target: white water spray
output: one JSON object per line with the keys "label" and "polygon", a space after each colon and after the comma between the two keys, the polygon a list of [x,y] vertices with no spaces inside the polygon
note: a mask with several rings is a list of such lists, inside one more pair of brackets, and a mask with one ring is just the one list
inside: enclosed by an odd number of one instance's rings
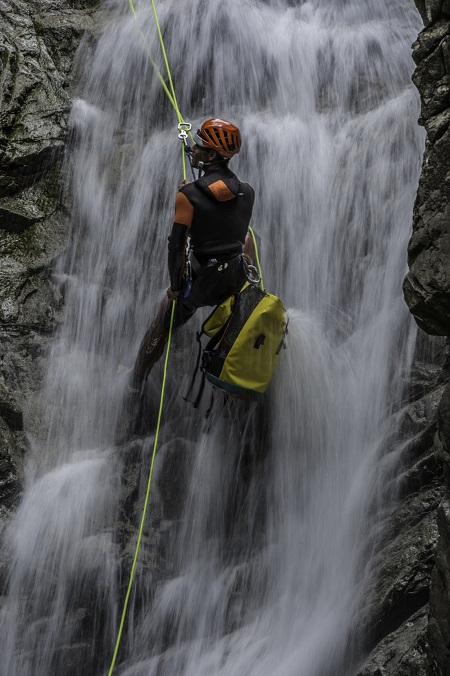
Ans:
{"label": "white water spray", "polygon": [[[257,190],[253,225],[261,237],[265,284],[291,308],[289,343],[265,403],[255,409],[216,405],[209,426],[177,396],[185,359],[193,361],[193,325],[185,327],[175,339],[154,492],[163,491],[163,469],[171,454],[183,458],[180,503],[184,511],[171,523],[154,499],[147,534],[147,549],[137,578],[117,673],[135,676],[350,676],[359,656],[357,626],[370,558],[371,528],[376,525],[385,474],[380,458],[395,433],[393,419],[414,349],[414,329],[400,292],[424,135],[417,126],[418,96],[409,79],[413,68],[409,49],[421,26],[412,0],[313,0],[306,2],[239,0],[160,0],[158,7],[182,114],[195,124],[216,114],[240,126],[245,146],[231,168]],[[70,246],[57,272],[65,294],[66,320],[53,344],[42,405],[49,434],[34,443],[23,501],[9,528],[9,593],[1,615],[2,667],[3,676],[106,673],[112,653],[120,610],[118,575],[123,536],[116,532],[122,465],[111,441],[126,378],[117,375],[118,364],[131,366],[162,289],[168,284],[165,256],[174,198],[181,171],[175,116],[148,61],[146,48],[161,62],[153,17],[147,1],[137,2],[137,22],[125,2],[109,1],[110,18],[95,49],[84,45],[85,82],[70,116],[75,135],[69,159],[74,208]],[[168,534],[153,566],[148,561],[154,526],[165,526]],[[161,372],[151,373],[156,394]],[[143,461],[146,474],[149,444],[144,444]]]}

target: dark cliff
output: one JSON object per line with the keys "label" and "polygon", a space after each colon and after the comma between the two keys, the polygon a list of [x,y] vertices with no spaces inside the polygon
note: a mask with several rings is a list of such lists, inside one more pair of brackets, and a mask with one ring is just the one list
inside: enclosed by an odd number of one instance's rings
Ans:
{"label": "dark cliff", "polygon": [[[422,102],[420,123],[424,125],[427,133],[427,140],[420,182],[414,211],[413,230],[408,252],[409,272],[404,283],[405,299],[419,326],[430,336],[445,336],[447,344],[450,332],[450,2],[446,0],[415,0],[426,26],[413,47],[413,55],[416,65],[413,79],[420,93]],[[439,538],[431,584],[430,608],[428,623],[428,672],[444,676],[450,672],[450,468],[449,463],[450,443],[450,364],[447,358],[435,377],[443,384],[437,414],[437,431],[432,449],[435,458],[444,464],[444,496],[438,511]],[[434,424],[432,417],[427,423]]]}
{"label": "dark cliff", "polygon": [[450,673],[450,509],[449,494],[450,402],[448,336],[450,332],[450,90],[450,4],[447,0],[415,0],[425,26],[413,46],[413,57],[416,64],[413,80],[421,96],[421,116],[418,122],[425,127],[427,138],[413,218],[413,230],[408,249],[408,273],[404,282],[405,299],[420,328],[413,371],[405,408],[401,411],[400,435],[402,429],[415,436],[403,455],[403,470],[399,479],[399,500],[396,508],[387,515],[382,537],[378,543],[374,564],[373,588],[367,591],[367,649],[372,652],[357,676],[444,676]]}
{"label": "dark cliff", "polygon": [[94,1],[86,0],[1,0],[0,8],[0,305],[0,518],[13,504],[20,490],[23,456],[33,439],[25,439],[24,418],[28,421],[26,428],[33,434],[39,434],[39,416],[33,404],[33,394],[39,389],[48,341],[62,317],[61,297],[51,280],[50,265],[66,246],[68,225],[67,210],[62,196],[61,169],[67,136],[67,121],[74,78],[73,65],[82,34],[94,28]]}

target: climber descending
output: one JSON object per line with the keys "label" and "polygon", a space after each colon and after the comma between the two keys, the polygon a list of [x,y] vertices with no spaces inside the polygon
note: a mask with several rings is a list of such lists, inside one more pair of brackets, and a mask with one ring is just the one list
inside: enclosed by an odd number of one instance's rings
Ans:
{"label": "climber descending", "polygon": [[[250,185],[241,182],[228,167],[229,160],[241,149],[241,133],[234,124],[218,118],[206,120],[194,136],[195,145],[188,149],[192,167],[198,169],[198,179],[191,183],[183,182],[176,197],[174,219],[168,245],[168,261],[170,285],[152,324],[141,342],[129,384],[123,414],[119,421],[116,435],[120,439],[132,432],[140,412],[145,381],[153,367],[163,353],[169,333],[172,300],[176,302],[172,330],[176,331],[192,317],[198,308],[217,305],[241,289],[247,279],[247,267],[253,260],[253,242],[248,232],[254,201],[254,190]],[[189,254],[186,258],[186,246],[190,237]]]}
{"label": "climber descending", "polygon": [[[167,340],[170,322],[170,302],[176,300],[173,330],[177,330],[191,318],[199,307],[217,305],[241,289],[247,278],[247,265],[253,258],[253,244],[248,232],[254,201],[254,190],[250,185],[241,182],[228,167],[229,160],[241,149],[241,134],[236,126],[224,120],[216,118],[205,121],[194,137],[195,144],[190,151],[192,167],[199,169],[199,177],[195,182],[182,184],[176,197],[174,221],[169,238],[168,259],[170,286],[153,323],[145,335],[140,347],[133,371],[131,387],[141,392],[143,383],[154,365],[162,355]],[[186,260],[186,241],[190,238],[189,256]]]}
{"label": "climber descending", "polygon": [[[284,308],[278,299],[251,285],[249,289],[242,289],[249,281],[255,281],[253,263],[255,250],[252,237],[248,233],[254,201],[254,189],[241,181],[228,167],[228,162],[241,149],[241,137],[238,127],[224,120],[215,118],[205,121],[194,137],[195,143],[189,150],[192,167],[198,169],[199,178],[191,183],[183,182],[176,197],[174,221],[169,238],[168,255],[170,286],[153,322],[142,340],[129,384],[122,418],[118,426],[118,441],[136,431],[141,413],[144,384],[151,370],[163,353],[169,334],[174,300],[172,331],[176,331],[192,317],[199,307],[218,306],[227,300],[225,312],[219,308],[212,322],[220,315],[225,323],[211,333],[206,325],[202,333],[214,337],[204,352],[203,371],[210,382],[228,393],[242,398],[259,400],[268,385],[285,337],[286,327]],[[185,255],[189,236],[189,253]]]}

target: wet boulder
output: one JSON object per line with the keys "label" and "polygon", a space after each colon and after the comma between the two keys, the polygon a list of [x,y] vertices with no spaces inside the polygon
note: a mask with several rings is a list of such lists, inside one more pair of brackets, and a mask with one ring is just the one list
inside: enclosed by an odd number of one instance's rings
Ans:
{"label": "wet boulder", "polygon": [[20,493],[22,457],[26,445],[22,430],[24,417],[31,414],[30,397],[40,386],[46,344],[62,317],[63,299],[52,278],[52,264],[66,247],[68,232],[68,213],[61,182],[61,168],[68,135],[67,121],[71,100],[71,91],[77,76],[74,66],[74,58],[82,36],[95,26],[95,9],[98,3],[90,0],[0,0],[0,54],[2,69],[0,88],[0,397],[0,504],[11,505],[11,497]]}
{"label": "wet boulder", "polygon": [[[409,271],[404,282],[405,299],[420,328],[428,334],[448,337],[450,333],[450,67],[450,3],[446,0],[415,0],[426,26],[413,46],[413,56],[417,65],[413,80],[421,95],[421,116],[419,121],[426,129],[427,139],[421,176],[414,210],[413,230],[408,250]],[[450,672],[450,625],[448,617],[449,600],[448,595],[450,563],[450,522],[448,518],[448,506],[450,498],[450,469],[448,452],[450,441],[448,418],[449,386],[441,388],[437,412],[430,416],[430,424],[435,423],[437,431],[431,451],[435,461],[443,464],[443,499],[437,514],[439,537],[434,558],[435,565],[432,574],[428,626],[426,636],[427,672],[440,676]],[[443,385],[450,380],[449,362],[447,358],[438,377]]]}

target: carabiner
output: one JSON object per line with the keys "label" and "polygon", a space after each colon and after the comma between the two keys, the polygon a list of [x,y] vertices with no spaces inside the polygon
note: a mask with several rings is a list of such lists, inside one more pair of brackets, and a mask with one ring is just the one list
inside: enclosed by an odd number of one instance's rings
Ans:
{"label": "carabiner", "polygon": [[192,175],[194,181],[195,177],[194,171],[192,167],[192,148],[188,144],[188,132],[190,132],[192,128],[191,123],[185,122],[179,122],[178,127],[179,132],[178,137],[183,143],[184,150],[188,157]]}
{"label": "carabiner", "polygon": [[186,262],[184,273],[185,286],[184,288],[183,297],[186,298],[189,296],[192,287],[192,283],[193,279],[192,276],[192,268],[191,263],[188,259]]}
{"label": "carabiner", "polygon": [[260,281],[260,275],[257,269],[254,265],[248,264],[246,264],[246,272],[247,278],[251,283],[258,284]]}
{"label": "carabiner", "polygon": [[180,133],[178,134],[178,138],[183,141],[183,142],[187,146],[188,132],[191,131],[192,127],[191,123],[184,122],[180,122],[178,125],[178,129]]}

